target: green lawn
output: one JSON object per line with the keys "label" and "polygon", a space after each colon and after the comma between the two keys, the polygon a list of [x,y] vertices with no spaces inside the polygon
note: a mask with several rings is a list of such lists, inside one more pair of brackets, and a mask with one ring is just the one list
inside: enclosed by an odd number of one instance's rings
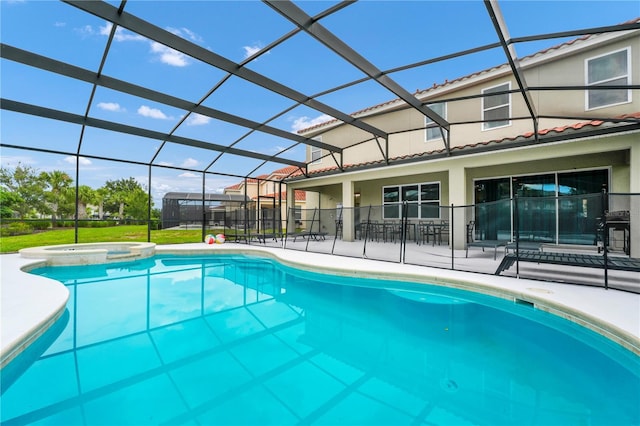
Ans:
{"label": "green lawn", "polygon": [[[11,253],[23,248],[62,244],[71,244],[75,242],[75,231],[72,227],[63,229],[51,230],[33,234],[16,236],[0,237],[0,253]],[[147,242],[147,225],[125,225],[105,228],[78,228],[78,243],[120,241],[132,241]],[[192,243],[201,241],[202,231],[198,230],[165,230],[151,231],[151,242],[158,244]],[[221,230],[211,230],[207,232],[215,234]]]}

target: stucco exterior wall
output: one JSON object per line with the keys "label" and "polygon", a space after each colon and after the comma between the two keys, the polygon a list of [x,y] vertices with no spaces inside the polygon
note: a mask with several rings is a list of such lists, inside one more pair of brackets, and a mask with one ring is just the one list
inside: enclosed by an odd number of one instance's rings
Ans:
{"label": "stucco exterior wall", "polygon": [[[443,140],[426,141],[425,118],[421,113],[411,108],[396,110],[385,106],[380,110],[360,119],[389,133],[388,152],[384,139],[373,140],[371,135],[352,126],[344,125],[335,126],[321,136],[323,142],[345,148],[342,160],[344,164],[359,164],[383,159],[385,155],[391,158],[445,149]],[[640,37],[636,34],[631,36],[605,38],[587,42],[592,44],[597,41],[601,44],[581,50],[568,48],[523,60],[522,65],[526,83],[529,87],[585,85],[585,60],[629,47],[631,54],[630,70],[633,82],[640,82],[640,67],[634,65],[640,57]],[[513,137],[533,131],[533,124],[523,98],[519,93],[512,93],[510,104],[512,118],[525,117],[521,120],[513,119],[508,126],[486,130],[482,128],[482,98],[446,102],[447,120],[453,123],[472,122],[467,124],[455,124],[451,127],[450,138],[452,147]],[[632,94],[630,103],[587,110],[584,90],[566,91],[530,91],[535,111],[541,115],[586,117],[618,116],[626,113],[640,111],[640,95]],[[479,95],[483,89],[509,82],[512,90],[518,89],[515,80],[510,77],[510,70],[507,66],[464,80],[451,87],[445,86],[422,100],[428,102]],[[574,124],[582,120],[572,119],[540,118],[538,130]],[[336,163],[328,156],[320,162],[309,165],[309,171],[336,167]],[[341,156],[336,155],[338,163]]]}

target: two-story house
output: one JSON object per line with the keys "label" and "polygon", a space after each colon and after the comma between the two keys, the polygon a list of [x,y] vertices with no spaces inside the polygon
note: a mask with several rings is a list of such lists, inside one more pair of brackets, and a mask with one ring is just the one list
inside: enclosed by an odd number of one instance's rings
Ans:
{"label": "two-story house", "polygon": [[[433,206],[465,206],[510,199],[516,196],[555,196],[560,202],[545,203],[531,217],[533,227],[553,243],[582,244],[594,243],[592,230],[578,231],[582,225],[575,217],[585,214],[594,217],[593,208],[602,202],[586,195],[601,193],[603,186],[613,193],[640,193],[640,94],[637,89],[640,79],[640,31],[634,30],[584,36],[520,59],[519,66],[527,90],[524,97],[509,64],[500,65],[416,92],[414,96],[450,123],[448,132],[399,98],[358,112],[353,116],[386,132],[389,139],[383,140],[336,119],[302,130],[300,134],[343,149],[341,153],[330,153],[311,146],[307,152],[307,175],[293,175],[287,181],[290,201],[295,190],[307,190],[319,192],[320,208],[380,206],[377,220],[400,218],[400,203],[407,202],[409,219],[442,218],[445,210]],[[477,217],[479,209],[471,209],[454,217],[453,222],[461,230],[472,218],[492,238],[512,238],[514,225],[510,207],[492,212],[490,217]],[[354,239],[355,233],[353,209],[344,209],[344,240]],[[465,248],[465,233],[458,233],[451,240],[456,248]],[[632,197],[631,206],[623,206],[634,214],[640,212],[639,197]],[[586,194],[583,200],[563,203],[561,197]],[[631,240],[640,241],[640,229],[632,229]],[[640,247],[636,244],[632,255],[640,258]],[[601,86],[616,86],[606,90]]]}
{"label": "two-story house", "polygon": [[[286,197],[287,185],[282,181],[287,177],[293,173],[297,172],[298,168],[291,166],[275,170],[268,174],[264,174],[254,178],[247,178],[240,182],[225,188],[223,194],[230,194],[245,195],[250,199],[255,202],[256,214],[262,222],[260,227],[277,228],[277,220],[281,218],[283,227],[285,227],[285,221],[287,217],[287,207],[285,203]],[[298,227],[302,226],[304,220],[304,212],[306,208],[307,194],[304,190],[297,190],[293,192],[294,198],[294,203],[288,205],[293,207],[291,213]]]}

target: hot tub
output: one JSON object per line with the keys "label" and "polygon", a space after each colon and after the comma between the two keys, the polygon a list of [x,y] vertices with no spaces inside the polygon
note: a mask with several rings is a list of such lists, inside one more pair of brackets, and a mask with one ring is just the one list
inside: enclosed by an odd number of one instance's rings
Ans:
{"label": "hot tub", "polygon": [[44,259],[48,265],[54,266],[59,265],[75,265],[109,263],[118,262],[150,257],[155,254],[155,243],[139,242],[103,242],[99,243],[70,244],[50,246],[45,246],[22,249],[19,252],[22,258]]}

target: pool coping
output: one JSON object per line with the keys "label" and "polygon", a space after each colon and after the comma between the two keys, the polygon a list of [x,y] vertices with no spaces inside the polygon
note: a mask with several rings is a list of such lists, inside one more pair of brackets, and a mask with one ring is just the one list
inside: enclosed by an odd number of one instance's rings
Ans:
{"label": "pool coping", "polygon": [[[601,288],[530,280],[379,261],[275,248],[232,244],[207,245],[199,243],[156,246],[155,254],[211,255],[216,253],[266,255],[287,265],[318,272],[329,272],[340,275],[387,279],[417,283],[432,284],[472,291],[519,302],[526,302],[538,309],[560,316],[597,332],[640,356],[640,294]],[[57,281],[26,273],[29,269],[46,265],[46,260],[26,259],[17,254],[5,254],[0,257],[2,272],[0,283],[0,369],[7,364],[48,329],[63,314],[69,295],[67,288]]]}
{"label": "pool coping", "polygon": [[24,272],[22,268],[32,268],[45,265],[46,261],[21,258],[17,255],[1,255],[2,274],[0,284],[0,368],[4,367],[49,329],[64,312],[69,296],[69,290],[58,281]]}

